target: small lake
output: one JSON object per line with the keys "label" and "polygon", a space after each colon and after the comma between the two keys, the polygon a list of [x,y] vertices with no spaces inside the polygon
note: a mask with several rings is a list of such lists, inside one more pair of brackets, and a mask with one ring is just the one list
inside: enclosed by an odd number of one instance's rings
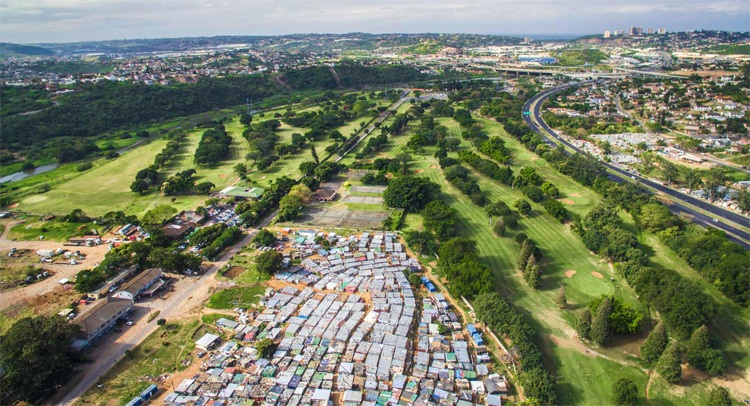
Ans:
{"label": "small lake", "polygon": [[59,167],[59,163],[50,164],[41,166],[34,169],[34,171],[24,172],[23,171],[19,172],[9,175],[0,178],[0,183],[6,183],[18,181],[26,178],[30,176],[43,173],[48,172],[55,169]]}

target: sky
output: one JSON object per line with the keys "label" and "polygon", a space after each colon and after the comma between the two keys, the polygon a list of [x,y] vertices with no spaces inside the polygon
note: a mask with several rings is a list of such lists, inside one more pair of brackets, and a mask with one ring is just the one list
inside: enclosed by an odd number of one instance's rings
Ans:
{"label": "sky", "polygon": [[626,29],[630,26],[665,28],[669,31],[708,29],[736,31],[750,31],[750,0],[424,0],[104,0],[0,0],[0,42],[26,43],[91,41],[96,40],[234,35],[275,35],[295,33],[345,33],[349,32],[402,33],[428,32],[515,35],[579,35],[601,33],[605,30]]}

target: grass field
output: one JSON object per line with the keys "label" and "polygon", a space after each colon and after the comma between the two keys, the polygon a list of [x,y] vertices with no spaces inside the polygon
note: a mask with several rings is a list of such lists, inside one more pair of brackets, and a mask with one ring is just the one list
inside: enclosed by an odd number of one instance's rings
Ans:
{"label": "grass field", "polygon": [[69,223],[61,220],[28,222],[16,225],[10,231],[8,237],[11,240],[25,240],[23,241],[36,240],[42,235],[47,240],[66,242],[72,237],[79,237],[85,235],[88,230],[97,229],[97,225],[93,223]]}
{"label": "grass field", "polygon": [[[154,158],[166,145],[167,139],[158,139],[127,152],[115,160],[99,160],[94,163],[95,168],[59,185],[46,193],[27,197],[20,202],[19,210],[42,214],[51,213],[62,214],[80,208],[90,215],[102,215],[110,211],[122,210],[129,214],[142,215],[151,208],[161,204],[170,204],[178,210],[191,209],[197,206],[206,198],[202,195],[177,196],[173,203],[170,197],[152,192],[142,196],[132,193],[129,188],[138,171],[152,164]],[[229,158],[213,168],[196,168],[192,160],[202,132],[194,132],[189,135],[181,153],[160,171],[164,179],[179,171],[195,167],[197,171],[196,182],[211,181],[220,189],[236,181],[237,176],[232,169],[236,163],[244,162],[244,156],[247,150],[247,142],[242,138],[239,122],[235,120],[227,124],[227,131],[234,137]]]}
{"label": "grass field", "polygon": [[237,307],[246,308],[258,303],[261,295],[265,292],[266,288],[265,286],[249,286],[245,287],[235,287],[219,291],[211,296],[205,306],[212,309],[232,309]]}
{"label": "grass field", "polygon": [[194,341],[198,338],[196,332],[201,324],[197,319],[169,324],[157,330],[146,338],[143,342],[132,350],[126,352],[125,357],[114,366],[101,380],[102,387],[93,387],[81,397],[79,403],[84,404],[110,404],[114,399],[119,404],[125,404],[154,382],[145,377],[155,378],[164,373],[185,369],[189,362],[195,362],[194,357],[191,353],[195,346]]}

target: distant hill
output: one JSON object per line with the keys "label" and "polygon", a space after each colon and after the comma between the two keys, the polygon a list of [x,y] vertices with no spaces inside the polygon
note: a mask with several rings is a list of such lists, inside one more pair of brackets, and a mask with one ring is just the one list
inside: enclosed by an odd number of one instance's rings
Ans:
{"label": "distant hill", "polygon": [[0,56],[50,56],[55,54],[55,52],[49,49],[36,46],[16,44],[10,43],[0,43]]}

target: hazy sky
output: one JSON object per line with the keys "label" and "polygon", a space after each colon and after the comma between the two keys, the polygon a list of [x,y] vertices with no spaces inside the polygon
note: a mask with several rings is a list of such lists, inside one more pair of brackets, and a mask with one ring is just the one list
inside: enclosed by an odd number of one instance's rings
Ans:
{"label": "hazy sky", "polygon": [[295,33],[396,32],[451,32],[507,34],[586,34],[626,28],[633,25],[678,31],[698,29],[716,29],[736,31],[750,31],[750,0],[744,0],[413,0],[88,0],[0,0],[0,41],[24,43],[45,42],[64,42],[113,39],[227,35],[269,35]]}

